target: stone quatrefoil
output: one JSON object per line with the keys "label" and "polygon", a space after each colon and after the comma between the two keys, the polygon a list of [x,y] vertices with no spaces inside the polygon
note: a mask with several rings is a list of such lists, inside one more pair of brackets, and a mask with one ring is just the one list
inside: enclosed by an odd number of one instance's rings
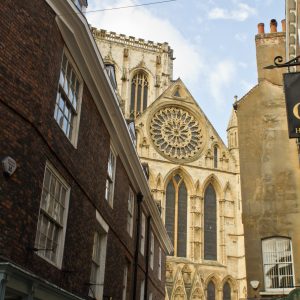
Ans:
{"label": "stone quatrefoil", "polygon": [[151,121],[150,128],[150,133],[153,141],[156,146],[162,153],[171,158],[178,159],[188,159],[193,157],[200,151],[202,142],[201,128],[198,121],[187,111],[181,108],[168,107],[161,109],[155,113]]}

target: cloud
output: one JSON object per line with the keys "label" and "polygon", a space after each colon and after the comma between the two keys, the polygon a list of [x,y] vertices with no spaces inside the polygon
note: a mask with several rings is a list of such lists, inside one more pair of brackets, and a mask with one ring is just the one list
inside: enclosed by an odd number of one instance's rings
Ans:
{"label": "cloud", "polygon": [[[193,45],[191,41],[186,38],[179,30],[166,19],[162,19],[151,13],[151,11],[143,7],[139,7],[137,8],[131,8],[93,13],[87,13],[87,17],[88,21],[92,26],[136,37],[157,42],[168,42],[174,51],[174,55],[176,59],[174,62],[174,77],[175,79],[180,76],[183,80],[192,82],[197,80],[203,66],[203,62],[199,50],[198,45]],[[118,0],[114,1],[108,0],[101,1],[101,6],[99,8],[100,1],[94,0],[89,0],[89,11],[101,8],[130,6],[139,3],[135,0]]]}
{"label": "cloud", "polygon": [[244,3],[238,3],[235,8],[231,10],[220,8],[221,7],[216,7],[211,10],[210,10],[208,15],[209,19],[221,19],[239,21],[244,21],[248,19],[251,16],[256,14],[256,9]]}
{"label": "cloud", "polygon": [[224,90],[230,86],[234,79],[236,74],[236,68],[234,62],[230,60],[225,60],[215,65],[214,69],[211,70],[208,80],[209,80],[209,88],[216,105],[219,107],[224,105],[227,101],[229,99],[224,99]]}

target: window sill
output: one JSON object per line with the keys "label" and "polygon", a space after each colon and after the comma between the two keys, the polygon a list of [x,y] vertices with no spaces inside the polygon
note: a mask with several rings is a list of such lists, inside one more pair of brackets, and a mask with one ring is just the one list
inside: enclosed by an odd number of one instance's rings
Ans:
{"label": "window sill", "polygon": [[287,295],[295,288],[279,288],[277,289],[269,290],[261,292],[260,291],[260,295],[264,296],[271,295]]}

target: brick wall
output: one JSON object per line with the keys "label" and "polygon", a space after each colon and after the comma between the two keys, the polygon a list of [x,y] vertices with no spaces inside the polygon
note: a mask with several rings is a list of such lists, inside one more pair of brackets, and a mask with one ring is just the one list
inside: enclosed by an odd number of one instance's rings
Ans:
{"label": "brick wall", "polygon": [[[16,160],[18,167],[15,173],[9,178],[0,173],[0,261],[8,260],[69,291],[83,297],[87,297],[89,288],[87,284],[90,278],[93,235],[98,226],[95,212],[97,208],[109,226],[107,249],[104,295],[111,296],[115,299],[121,299],[124,265],[129,262],[128,283],[127,290],[132,290],[133,259],[135,246],[136,224],[134,226],[133,238],[126,231],[127,219],[127,204],[130,182],[121,160],[117,158],[117,168],[115,182],[115,195],[112,209],[104,198],[108,156],[110,147],[110,136],[88,90],[84,84],[83,91],[77,149],[71,144],[53,117],[62,55],[65,45],[55,21],[55,14],[45,1],[1,0],[0,5],[1,24],[0,29],[0,160],[9,155]],[[30,250],[34,245],[46,162],[50,162],[71,188],[62,269],[60,270]],[[155,283],[159,289],[159,294],[164,293],[163,284]],[[140,257],[140,264],[145,268],[144,257]],[[155,247],[155,258],[157,261],[158,251]],[[135,223],[137,206],[135,201]]]}

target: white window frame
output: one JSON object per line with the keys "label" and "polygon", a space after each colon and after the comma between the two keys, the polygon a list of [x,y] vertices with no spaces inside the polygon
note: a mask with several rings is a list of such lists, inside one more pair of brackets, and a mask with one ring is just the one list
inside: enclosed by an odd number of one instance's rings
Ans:
{"label": "white window frame", "polygon": [[[55,266],[61,270],[63,257],[65,239],[67,222],[68,211],[69,207],[70,191],[70,187],[65,180],[53,166],[48,162],[46,162],[43,181],[42,192],[40,204],[39,214],[35,242],[35,247],[40,250],[35,253]],[[63,219],[62,224],[59,224],[46,210],[42,208],[43,195],[46,189],[45,186],[46,173],[47,169],[50,173],[52,178],[53,177],[66,189],[65,200],[65,205],[63,215]],[[61,227],[58,233],[57,244],[57,253],[55,258],[51,259],[46,256],[46,250],[43,251],[39,249],[40,245],[39,241],[41,236],[39,235],[41,218],[44,216],[50,222],[56,223],[56,225]],[[45,198],[51,198],[50,192],[48,192]],[[48,226],[47,231],[50,230]]]}
{"label": "white window frame", "polygon": [[[114,191],[115,183],[116,163],[116,159],[117,159],[116,153],[111,145],[108,159],[107,168],[106,182],[105,195],[105,200],[109,203],[112,208],[113,206]],[[109,169],[110,164],[110,160],[111,156],[113,158],[112,169],[112,174],[110,174]]]}
{"label": "white window frame", "polygon": [[[107,235],[109,228],[109,227],[100,214],[96,209],[96,219],[98,222],[99,227],[97,231],[95,233],[99,234],[100,238],[99,257],[99,263],[98,261],[99,266],[96,277],[96,284],[92,283],[89,287],[89,296],[95,298],[99,300],[103,300],[104,279],[105,271],[106,260],[107,244]],[[92,267],[91,269],[90,280],[91,280],[92,271]],[[93,250],[94,252],[94,247],[95,245],[93,243]]]}
{"label": "white window frame", "polygon": [[[280,269],[284,269],[285,265],[291,264],[291,269],[292,275],[291,273],[279,274],[283,272],[278,271],[273,273],[272,275],[278,277],[279,281],[288,276],[293,279],[293,286],[295,285],[295,277],[293,256],[292,245],[292,240],[287,237],[271,237],[273,238],[262,239],[262,252],[263,266],[265,289],[267,292],[282,291],[286,292],[291,291],[294,287],[271,287],[271,288],[267,286],[270,280],[270,276],[265,273],[272,271],[270,270],[276,266],[284,266]],[[287,243],[288,241],[290,250],[291,251],[285,251],[280,248],[280,243]],[[290,261],[286,262],[280,262],[283,257],[287,257],[290,256]],[[271,244],[273,241],[273,245]],[[278,262],[279,259],[279,263]]]}
{"label": "white window frame", "polygon": [[140,251],[143,256],[145,252],[145,241],[146,225],[146,218],[144,213],[142,211],[141,218],[141,225],[140,242]]}
{"label": "white window frame", "polygon": [[[59,127],[74,147],[77,148],[78,137],[80,120],[83,88],[83,81],[77,68],[75,63],[70,54],[66,48],[64,48],[61,61],[60,74],[59,82],[58,83],[56,103],[55,104],[54,117]],[[66,95],[66,91],[62,85],[61,79],[63,60],[64,56],[66,57],[68,65],[71,65],[72,71],[74,73],[79,85],[78,92],[76,109],[74,109],[70,102],[73,102],[69,99],[69,95]],[[66,98],[66,103],[72,108],[73,112],[73,120],[71,121],[73,129],[72,132],[71,137],[69,137],[62,127],[58,118],[59,104],[59,97],[62,91],[64,95],[65,100]]]}
{"label": "white window frame", "polygon": [[123,280],[123,287],[122,296],[122,300],[126,300],[127,291],[127,287],[128,273],[128,265],[127,263],[124,267]]}
{"label": "white window frame", "polygon": [[150,267],[153,271],[154,263],[154,243],[155,245],[154,239],[154,235],[152,231],[151,230],[150,237]]}
{"label": "white window frame", "polygon": [[134,211],[135,195],[132,189],[129,187],[128,201],[127,218],[127,231],[129,234],[131,238],[133,234],[133,225],[134,215]]}
{"label": "white window frame", "polygon": [[140,293],[140,300],[144,300],[145,292],[145,280],[142,280],[141,284]]}
{"label": "white window frame", "polygon": [[161,249],[159,246],[158,259],[158,279],[161,280],[162,266],[162,254]]}

